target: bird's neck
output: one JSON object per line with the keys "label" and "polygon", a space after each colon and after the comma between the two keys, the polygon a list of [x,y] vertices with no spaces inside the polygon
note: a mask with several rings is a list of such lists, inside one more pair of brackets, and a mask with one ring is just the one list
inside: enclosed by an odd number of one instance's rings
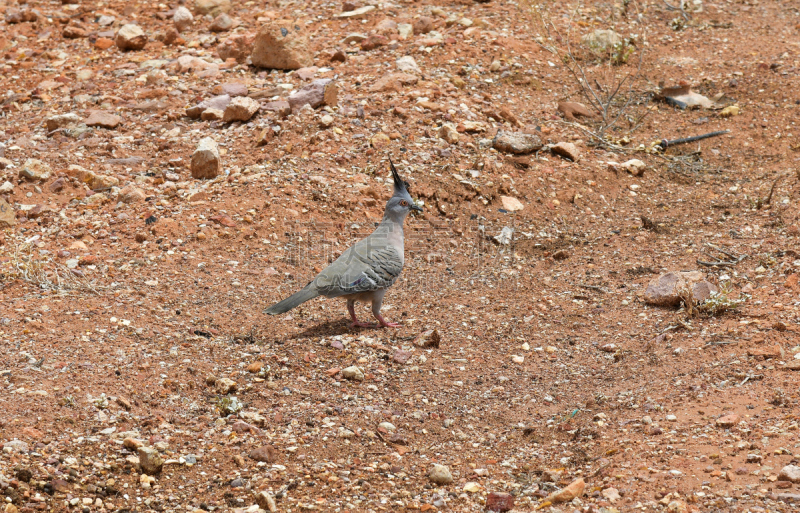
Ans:
{"label": "bird's neck", "polygon": [[403,229],[404,215],[400,219],[396,219],[387,212],[384,216],[381,222],[375,232],[382,232],[395,247],[402,248],[403,246]]}
{"label": "bird's neck", "polygon": [[389,226],[392,225],[396,225],[402,233],[402,229],[406,215],[393,213],[387,210],[384,215],[382,220],[380,224]]}

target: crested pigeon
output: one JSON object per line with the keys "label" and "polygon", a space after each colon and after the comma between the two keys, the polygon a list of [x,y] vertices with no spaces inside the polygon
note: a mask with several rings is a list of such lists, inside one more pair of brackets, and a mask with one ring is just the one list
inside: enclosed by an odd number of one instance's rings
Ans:
{"label": "crested pigeon", "polygon": [[394,193],[387,203],[382,221],[371,235],[361,240],[347,250],[300,291],[268,308],[265,313],[272,315],[284,313],[311,299],[321,295],[330,298],[342,297],[346,299],[348,311],[352,321],[351,327],[377,327],[379,326],[358,321],[355,312],[355,303],[369,301],[372,305],[372,312],[381,327],[399,327],[399,324],[387,322],[380,314],[383,298],[387,290],[398,279],[404,264],[404,249],[403,222],[410,211],[423,211],[414,202],[409,193],[409,184],[402,179],[390,159],[390,166],[394,182]]}

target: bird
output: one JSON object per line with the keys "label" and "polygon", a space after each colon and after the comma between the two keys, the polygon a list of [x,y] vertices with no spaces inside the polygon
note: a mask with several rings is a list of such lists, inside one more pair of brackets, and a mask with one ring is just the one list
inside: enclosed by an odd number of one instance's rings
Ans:
{"label": "bird", "polygon": [[[300,291],[266,309],[265,313],[272,315],[282,314],[318,296],[346,299],[352,327],[376,328],[381,327],[401,327],[398,323],[387,322],[380,313],[384,296],[398,278],[404,265],[404,246],[403,223],[411,211],[423,212],[422,208],[415,203],[409,192],[410,184],[402,179],[390,158],[389,162],[394,184],[392,197],[388,200],[382,220],[372,234],[356,243],[320,273]],[[355,311],[355,302],[371,302],[372,313],[379,324],[366,323],[358,320]]]}

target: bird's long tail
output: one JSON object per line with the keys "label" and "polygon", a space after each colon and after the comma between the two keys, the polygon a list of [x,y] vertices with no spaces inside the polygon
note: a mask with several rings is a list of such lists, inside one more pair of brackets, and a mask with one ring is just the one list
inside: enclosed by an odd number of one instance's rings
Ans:
{"label": "bird's long tail", "polygon": [[270,315],[282,314],[298,306],[303,303],[320,295],[314,286],[310,284],[306,287],[298,292],[268,308],[265,312]]}

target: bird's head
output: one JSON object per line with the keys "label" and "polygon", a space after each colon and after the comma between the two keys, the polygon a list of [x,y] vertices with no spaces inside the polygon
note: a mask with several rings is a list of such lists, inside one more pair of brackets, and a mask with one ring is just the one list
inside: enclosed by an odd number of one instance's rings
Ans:
{"label": "bird's head", "polygon": [[390,159],[389,160],[394,183],[394,191],[393,195],[388,202],[386,208],[386,215],[392,218],[401,220],[407,216],[411,210],[422,212],[422,208],[416,205],[409,192],[409,183],[403,180],[400,176],[397,170]]}

